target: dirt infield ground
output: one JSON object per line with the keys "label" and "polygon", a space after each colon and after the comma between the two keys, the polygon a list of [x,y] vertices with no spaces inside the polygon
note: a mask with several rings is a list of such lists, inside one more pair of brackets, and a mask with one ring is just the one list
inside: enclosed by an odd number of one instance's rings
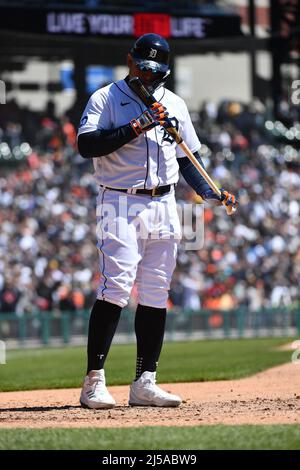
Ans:
{"label": "dirt infield ground", "polygon": [[248,378],[238,380],[195,383],[167,384],[160,384],[164,389],[180,395],[183,399],[183,404],[178,408],[172,409],[133,407],[127,406],[128,392],[128,386],[108,387],[119,405],[115,409],[109,410],[89,410],[81,408],[78,402],[80,389],[48,390],[17,392],[4,392],[0,394],[0,427],[51,428],[59,427],[63,428],[80,427],[122,427],[159,425],[170,426],[188,426],[204,424],[289,424],[300,423],[300,364],[288,364],[273,368]]}

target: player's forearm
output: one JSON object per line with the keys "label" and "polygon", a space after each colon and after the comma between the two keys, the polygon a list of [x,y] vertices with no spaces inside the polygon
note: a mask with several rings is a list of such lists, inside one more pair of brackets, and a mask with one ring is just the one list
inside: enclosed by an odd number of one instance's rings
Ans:
{"label": "player's forearm", "polygon": [[92,158],[105,156],[115,151],[135,138],[136,138],[136,134],[130,124],[111,130],[98,130],[81,134],[78,137],[78,146],[79,152],[83,158]]}
{"label": "player's forearm", "polygon": [[[210,189],[210,187],[203,177],[192,163],[188,157],[178,158],[177,161],[178,162],[180,171],[186,181],[196,192],[200,196]],[[198,152],[194,152],[195,156],[204,169],[205,168],[201,158]]]}

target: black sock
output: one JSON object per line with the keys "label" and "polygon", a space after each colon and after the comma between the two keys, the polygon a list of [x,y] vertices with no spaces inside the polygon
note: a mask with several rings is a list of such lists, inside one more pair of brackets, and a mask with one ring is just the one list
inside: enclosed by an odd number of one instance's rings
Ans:
{"label": "black sock", "polygon": [[152,372],[156,371],[158,361],[162,347],[165,328],[166,314],[166,308],[156,308],[142,305],[138,305],[135,318],[135,330],[137,341],[137,353],[136,376],[136,380],[140,377],[144,371],[148,371]]}
{"label": "black sock", "polygon": [[87,351],[88,359],[87,374],[92,370],[97,370],[102,369],[118,324],[122,308],[120,306],[101,300],[97,299],[92,309],[89,322],[88,341]]}

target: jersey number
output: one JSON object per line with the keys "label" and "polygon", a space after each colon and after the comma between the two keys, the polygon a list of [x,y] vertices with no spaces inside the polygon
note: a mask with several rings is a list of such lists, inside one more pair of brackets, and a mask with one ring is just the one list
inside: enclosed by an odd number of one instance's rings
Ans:
{"label": "jersey number", "polygon": [[[166,129],[163,128],[163,132],[164,132],[162,139],[162,145],[164,142],[168,142],[171,144],[175,141],[173,137],[168,133]],[[171,117],[173,118],[169,118],[173,125],[176,129],[178,132],[179,127],[179,123],[177,118],[175,117]]]}

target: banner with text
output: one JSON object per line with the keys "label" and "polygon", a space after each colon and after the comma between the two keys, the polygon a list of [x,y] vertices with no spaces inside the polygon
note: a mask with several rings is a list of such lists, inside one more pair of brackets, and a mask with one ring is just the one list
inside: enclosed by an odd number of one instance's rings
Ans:
{"label": "banner with text", "polygon": [[168,38],[212,38],[242,35],[240,28],[240,17],[236,15],[200,16],[177,16],[161,13],[112,14],[96,12],[43,10],[18,8],[18,15],[15,8],[0,7],[0,29],[12,31],[54,35],[66,35],[103,37],[107,36],[136,37],[149,32],[153,32]]}

